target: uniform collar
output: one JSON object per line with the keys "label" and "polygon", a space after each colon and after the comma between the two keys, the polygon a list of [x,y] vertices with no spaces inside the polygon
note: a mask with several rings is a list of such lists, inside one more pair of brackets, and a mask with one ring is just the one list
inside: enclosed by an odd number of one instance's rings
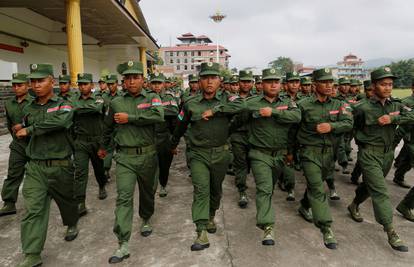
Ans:
{"label": "uniform collar", "polygon": [[[376,103],[378,102],[381,103],[380,99],[375,95],[373,95],[370,99],[371,102]],[[386,104],[391,102],[391,98],[387,98],[384,103]]]}
{"label": "uniform collar", "polygon": [[[214,99],[219,100],[220,102],[221,98],[221,95],[218,90],[213,98]],[[203,101],[204,100],[208,100],[206,99],[205,99],[203,94],[201,93],[199,96],[199,102]]]}
{"label": "uniform collar", "polygon": [[331,98],[332,97],[328,96],[326,101],[324,102],[320,102],[316,94],[315,94],[311,97],[313,97],[313,102],[317,103],[315,102],[322,103],[327,103],[331,102]]}
{"label": "uniform collar", "polygon": [[[143,88],[142,87],[141,91],[137,96],[137,97],[141,95],[145,97],[147,93],[145,89]],[[127,89],[126,92],[124,96],[135,97],[131,95]]]}

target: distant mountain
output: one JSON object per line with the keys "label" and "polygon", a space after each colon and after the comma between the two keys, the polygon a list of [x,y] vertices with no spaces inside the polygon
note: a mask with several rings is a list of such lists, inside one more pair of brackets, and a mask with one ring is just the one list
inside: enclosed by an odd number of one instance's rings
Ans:
{"label": "distant mountain", "polygon": [[373,59],[365,61],[364,66],[365,67],[369,69],[377,68],[382,66],[390,64],[395,61],[399,61],[398,60],[390,58],[376,58],[378,59]]}

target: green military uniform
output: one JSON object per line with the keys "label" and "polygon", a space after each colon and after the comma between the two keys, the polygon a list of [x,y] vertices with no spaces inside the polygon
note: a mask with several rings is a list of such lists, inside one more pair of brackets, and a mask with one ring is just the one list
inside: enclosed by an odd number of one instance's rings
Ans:
{"label": "green military uniform", "polygon": [[[214,218],[215,212],[219,207],[222,194],[222,183],[227,169],[230,162],[230,155],[226,144],[229,133],[229,124],[232,114],[240,110],[242,104],[237,100],[238,96],[227,97],[227,94],[217,94],[217,91],[215,95],[212,99],[207,99],[201,94],[192,98],[185,103],[178,117],[177,125],[172,140],[172,146],[176,148],[182,135],[188,130],[188,141],[191,147],[190,152],[190,165],[192,181],[194,188],[194,195],[192,209],[192,214],[193,222],[196,224],[198,233],[204,233],[210,218]],[[201,64],[200,76],[209,75],[219,76],[219,64],[210,62]],[[201,115],[208,110],[212,110],[214,116],[205,121]],[[208,247],[208,242],[201,248],[194,248],[194,251]]]}
{"label": "green military uniform", "polygon": [[[249,172],[250,166],[248,157],[249,149],[248,139],[247,132],[248,132],[247,125],[242,125],[231,134],[230,139],[233,156],[233,160],[232,164],[235,175],[235,183],[237,187],[240,194],[239,205],[242,208],[246,208],[248,203],[247,196],[245,192],[247,188],[246,179]],[[243,81],[252,82],[254,81],[253,75],[251,71],[243,71],[243,70],[239,72],[239,81]],[[246,98],[251,96],[250,90],[247,95],[242,97],[239,92],[240,98]]]}
{"label": "green military uniform", "polygon": [[[4,207],[0,211],[0,216],[16,213],[15,203],[17,202],[19,187],[23,179],[25,171],[25,165],[28,160],[25,151],[28,141],[28,139],[18,139],[13,131],[12,127],[19,124],[23,124],[23,109],[33,101],[33,98],[27,93],[25,97],[19,101],[16,97],[15,97],[5,102],[5,108],[7,123],[7,127],[13,139],[9,146],[10,150],[8,165],[8,170],[7,177],[4,181],[1,193],[2,200],[4,201]],[[11,83],[27,83],[29,82],[27,74],[18,73],[14,73]]]}
{"label": "green military uniform", "polygon": [[[104,162],[97,154],[99,149],[103,148],[103,135],[105,110],[104,99],[98,95],[94,95],[91,91],[91,95],[86,98],[82,95],[74,98],[72,102],[74,114],[74,126],[73,128],[75,144],[75,151],[74,155],[75,161],[76,198],[78,202],[80,215],[86,214],[86,210],[85,203],[89,172],[89,160],[91,161],[96,179],[100,190],[99,198],[102,199],[106,198],[105,186],[107,182],[107,178],[104,171]],[[92,83],[93,79],[92,75],[88,73],[80,73],[77,77],[77,83]]]}
{"label": "green military uniform", "polygon": [[[157,151],[159,166],[159,182],[163,189],[167,186],[169,174],[169,172],[173,158],[173,155],[171,151],[171,137],[176,125],[177,116],[179,112],[179,108],[175,96],[166,92],[161,92],[159,95],[161,99],[163,110],[164,108],[164,122],[156,124]],[[151,83],[156,82],[165,82],[165,78],[163,74],[157,73],[151,75],[150,80]]]}
{"label": "green military uniform", "polygon": [[[187,100],[193,96],[194,96],[200,93],[199,91],[191,91],[191,88],[187,88],[187,90],[185,90],[181,96],[181,104],[183,105]],[[199,80],[199,77],[196,75],[190,74],[188,80],[189,78],[189,83],[196,82],[200,81]]]}
{"label": "green military uniform", "polygon": [[[356,133],[355,136],[359,148],[358,157],[362,170],[363,176],[363,181],[358,187],[352,204],[348,207],[354,220],[361,222],[362,220],[358,212],[358,206],[371,196],[376,221],[383,226],[388,235],[390,245],[395,249],[402,251],[408,250],[402,243],[392,226],[393,217],[391,203],[386,187],[385,178],[391,168],[394,152],[394,142],[396,126],[410,123],[414,123],[414,114],[409,107],[405,106],[398,100],[392,98],[387,100],[383,103],[375,96],[370,99],[362,102],[354,107],[354,116]],[[396,78],[389,67],[385,67],[371,72],[371,79],[375,81],[387,78]],[[379,124],[378,120],[382,115],[387,115],[391,117],[391,123],[383,126]]]}
{"label": "green military uniform", "polygon": [[[51,198],[56,201],[63,220],[63,224],[71,227],[76,226],[78,219],[77,206],[74,196],[74,170],[72,161],[73,151],[73,143],[70,134],[72,123],[73,114],[71,105],[66,101],[54,95],[44,104],[40,104],[35,100],[24,108],[25,122],[24,126],[30,139],[29,143],[26,149],[26,153],[29,158],[29,162],[26,166],[26,175],[23,186],[23,194],[25,202],[26,213],[21,223],[21,238],[23,251],[26,255],[31,254],[39,255],[43,249],[47,231]],[[53,74],[53,66],[46,64],[30,64],[30,79],[41,79]]]}
{"label": "green military uniform", "polygon": [[[134,190],[137,183],[139,190],[139,215],[143,220],[146,225],[154,212],[154,197],[157,185],[156,172],[158,167],[158,163],[156,151],[156,140],[155,125],[163,120],[163,111],[160,98],[156,94],[147,92],[141,88],[141,91],[135,96],[128,91],[122,96],[115,98],[110,104],[109,114],[106,119],[107,129],[105,133],[105,147],[109,147],[112,138],[114,138],[117,149],[117,153],[114,157],[117,163],[116,168],[116,174],[117,196],[115,214],[115,224],[113,230],[118,239],[121,246],[129,241],[132,231]],[[130,61],[118,66],[118,71],[122,76],[133,75],[143,75],[143,63]],[[128,113],[128,122],[125,124],[116,124],[113,116],[117,113]]]}
{"label": "green military uniform", "polygon": [[[58,92],[57,96],[58,96],[66,101],[71,101],[73,97],[75,97],[79,95],[79,93],[80,92],[69,89],[69,90],[67,93],[63,94],[62,92]],[[58,82],[61,83],[70,83],[70,76],[68,75],[59,75]]]}
{"label": "green military uniform", "polygon": [[[263,245],[274,245],[273,236],[266,237],[266,231],[271,231],[275,222],[275,215],[272,203],[273,188],[275,183],[274,179],[279,174],[283,172],[285,164],[285,157],[288,151],[288,133],[293,123],[299,123],[301,118],[300,111],[295,102],[288,99],[277,96],[275,100],[271,102],[263,95],[247,98],[246,105],[248,108],[247,126],[248,130],[248,143],[250,147],[249,156],[256,185],[256,214],[257,226],[265,231],[265,237],[263,241]],[[265,69],[263,72],[263,80],[280,80],[280,76],[276,74],[276,69]],[[273,109],[271,117],[262,117],[259,112],[261,108],[270,107]]]}
{"label": "green military uniform", "polygon": [[[329,232],[332,223],[332,219],[327,199],[327,195],[324,190],[323,181],[327,175],[334,167],[334,145],[337,134],[351,130],[353,121],[350,113],[344,106],[343,102],[328,96],[325,102],[321,102],[316,95],[305,99],[299,103],[302,114],[302,119],[297,136],[298,141],[301,145],[300,156],[302,167],[307,183],[307,188],[305,192],[304,197],[301,201],[301,207],[308,211],[310,207],[313,215],[313,222],[321,230],[324,235]],[[333,81],[333,77],[330,69],[320,69],[313,72],[313,77],[316,82],[323,81]],[[321,123],[329,123],[332,129],[330,133],[320,134],[316,131],[317,125]],[[329,248],[335,248],[335,246],[330,247],[328,242],[324,244]]]}

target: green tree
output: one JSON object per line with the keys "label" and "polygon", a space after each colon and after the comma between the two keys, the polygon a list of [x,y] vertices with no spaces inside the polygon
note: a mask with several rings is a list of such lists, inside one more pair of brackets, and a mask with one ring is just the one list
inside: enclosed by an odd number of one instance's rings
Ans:
{"label": "green tree", "polygon": [[278,57],[277,59],[272,61],[268,63],[269,67],[271,67],[277,69],[281,71],[282,75],[284,75],[288,72],[292,72],[294,69],[294,64],[291,58],[287,57]]}
{"label": "green tree", "polygon": [[231,77],[233,75],[231,70],[227,69],[228,68],[221,67],[220,70],[220,76],[223,77]]}
{"label": "green tree", "polygon": [[164,65],[164,63],[163,59],[159,56],[159,52],[157,51],[155,51],[153,55],[153,56],[155,60],[155,65],[160,65],[160,66]]}
{"label": "green tree", "polygon": [[412,80],[414,80],[414,59],[411,59],[407,60],[403,60],[396,62],[391,63],[393,64],[388,65],[392,70],[393,72],[398,78],[395,80],[394,85],[395,88],[410,88]]}

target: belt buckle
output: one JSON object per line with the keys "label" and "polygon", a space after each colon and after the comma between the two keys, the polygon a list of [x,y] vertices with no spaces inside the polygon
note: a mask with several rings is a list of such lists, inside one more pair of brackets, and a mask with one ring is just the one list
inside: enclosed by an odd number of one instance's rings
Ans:
{"label": "belt buckle", "polygon": [[52,160],[46,160],[46,165],[47,167],[51,167],[52,165]]}
{"label": "belt buckle", "polygon": [[141,155],[142,153],[142,149],[143,148],[140,147],[136,148],[136,151],[137,155]]}

